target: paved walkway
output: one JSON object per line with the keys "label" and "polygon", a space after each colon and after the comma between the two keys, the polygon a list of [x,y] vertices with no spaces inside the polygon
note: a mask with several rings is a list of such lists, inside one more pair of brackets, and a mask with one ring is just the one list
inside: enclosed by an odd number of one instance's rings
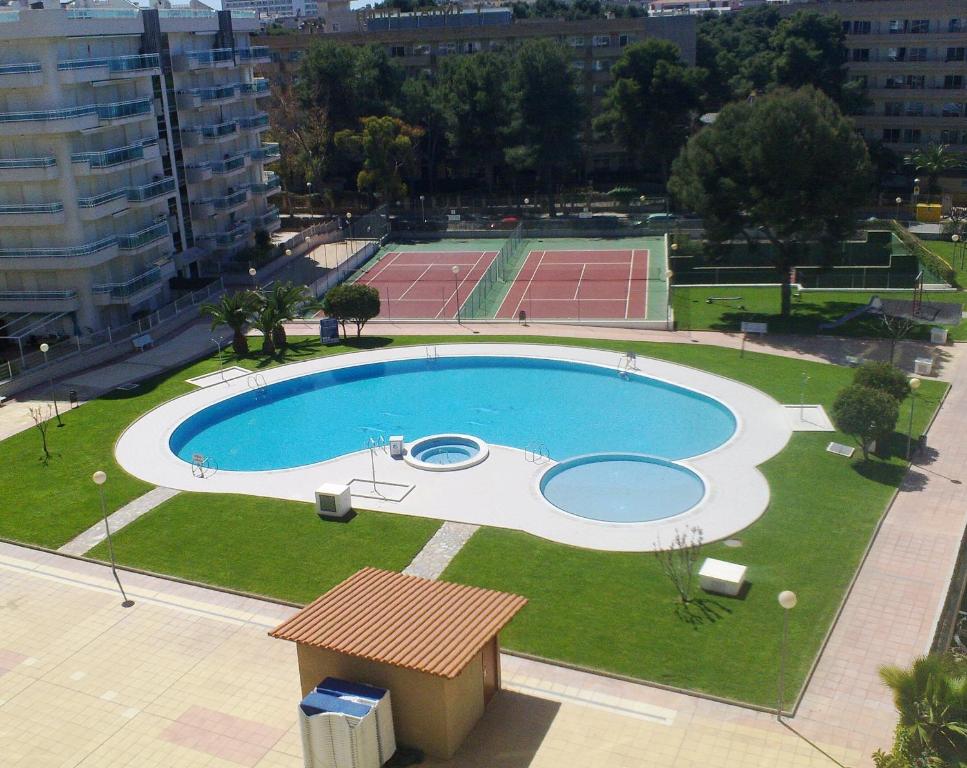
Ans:
{"label": "paved walkway", "polygon": [[403,572],[409,575],[413,575],[431,579],[437,579],[474,533],[478,530],[480,526],[450,521],[445,521]]}
{"label": "paved walkway", "polygon": [[[108,516],[108,522],[111,532],[115,534],[121,529],[132,522],[178,494],[178,490],[161,487],[157,487],[130,502]],[[59,548],[59,552],[74,555],[83,555],[107,538],[103,521],[99,521],[67,543]]]}

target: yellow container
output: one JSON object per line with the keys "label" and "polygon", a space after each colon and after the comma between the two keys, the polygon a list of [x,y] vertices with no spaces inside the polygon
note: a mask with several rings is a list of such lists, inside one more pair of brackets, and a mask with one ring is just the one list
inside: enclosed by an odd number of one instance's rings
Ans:
{"label": "yellow container", "polygon": [[930,204],[918,203],[916,206],[916,217],[917,221],[925,223],[939,223],[941,219],[941,204]]}

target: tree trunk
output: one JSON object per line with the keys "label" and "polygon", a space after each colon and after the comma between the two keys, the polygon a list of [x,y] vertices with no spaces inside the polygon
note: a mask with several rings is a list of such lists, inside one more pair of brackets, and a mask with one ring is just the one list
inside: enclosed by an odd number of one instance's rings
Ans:
{"label": "tree trunk", "polygon": [[241,327],[233,329],[234,335],[233,333],[232,347],[235,354],[240,357],[249,353],[249,348],[247,338],[243,332]]}
{"label": "tree trunk", "polygon": [[786,269],[781,272],[781,315],[784,319],[788,319],[791,314],[791,289],[790,270]]}
{"label": "tree trunk", "polygon": [[276,350],[272,338],[272,333],[267,333],[263,335],[263,342],[262,351],[264,355],[271,356],[275,354]]}
{"label": "tree trunk", "polygon": [[278,349],[284,349],[287,344],[287,335],[284,326],[280,325],[272,330],[272,341],[274,346]]}

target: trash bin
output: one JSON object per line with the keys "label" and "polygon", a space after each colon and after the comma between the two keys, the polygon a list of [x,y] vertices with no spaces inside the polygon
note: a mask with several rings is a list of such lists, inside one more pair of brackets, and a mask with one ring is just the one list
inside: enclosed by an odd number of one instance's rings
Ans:
{"label": "trash bin", "polygon": [[69,403],[71,408],[78,407],[78,399],[77,390],[71,389],[68,393]]}

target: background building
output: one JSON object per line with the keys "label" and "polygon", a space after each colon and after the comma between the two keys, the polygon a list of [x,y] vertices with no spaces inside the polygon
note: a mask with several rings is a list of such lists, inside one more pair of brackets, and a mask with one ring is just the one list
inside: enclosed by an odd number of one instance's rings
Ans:
{"label": "background building", "polygon": [[170,278],[213,274],[253,241],[253,232],[279,228],[279,218],[268,198],[278,187],[278,179],[263,167],[279,154],[277,146],[260,144],[260,135],[268,126],[268,116],[257,108],[257,99],[268,93],[268,83],[253,76],[253,65],[268,60],[268,50],[250,46],[249,34],[258,27],[254,17],[194,8],[140,10],[130,5],[56,8],[0,10],[0,315],[36,316],[41,333],[83,333],[125,323],[172,300]]}
{"label": "background building", "polygon": [[[572,64],[587,100],[585,129],[586,141],[593,146],[585,168],[589,173],[618,171],[624,163],[626,157],[619,147],[607,141],[592,142],[591,122],[600,110],[601,101],[611,81],[610,69],[627,45],[652,37],[670,40],[679,48],[683,62],[694,65],[695,59],[696,18],[687,14],[656,18],[600,19],[569,21],[558,19],[514,20],[508,9],[483,9],[451,13],[390,14],[361,12],[356,23],[357,31],[344,32],[325,37],[352,45],[379,44],[410,76],[435,72],[438,65],[448,57],[500,50],[529,39],[550,38],[565,44],[571,53]],[[271,63],[260,70],[271,79],[285,81],[294,77],[305,52],[321,36],[309,34],[264,36],[256,42],[271,49]]]}
{"label": "background building", "polygon": [[245,10],[255,11],[261,19],[292,18],[316,18],[319,14],[319,8],[315,0],[222,0],[223,9],[232,11]]}

